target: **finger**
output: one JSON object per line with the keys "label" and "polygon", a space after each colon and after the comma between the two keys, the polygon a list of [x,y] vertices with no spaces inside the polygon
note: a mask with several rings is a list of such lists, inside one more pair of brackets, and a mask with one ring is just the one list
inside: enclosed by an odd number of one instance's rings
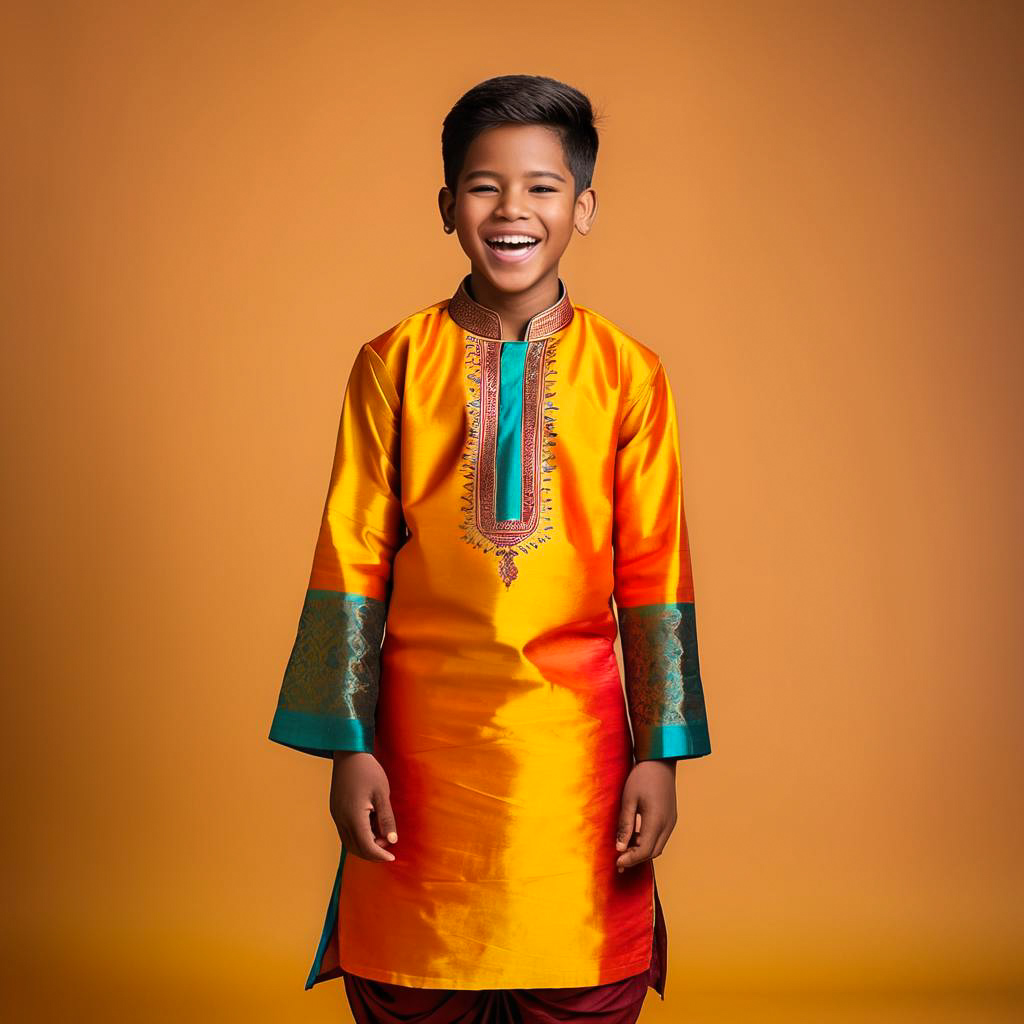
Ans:
{"label": "finger", "polygon": [[387,845],[387,840],[381,837],[377,818],[377,814],[375,810],[371,810],[369,814],[371,830],[374,843],[379,847],[384,849]]}
{"label": "finger", "polygon": [[377,824],[376,812],[371,812],[370,815],[371,829],[374,836],[373,842],[380,848],[386,848],[388,845],[387,840],[379,834],[379,828]]}
{"label": "finger", "polygon": [[624,794],[617,822],[615,842],[617,850],[624,851],[633,835],[635,830],[637,814],[637,800],[635,796]]}
{"label": "finger", "polygon": [[370,816],[371,808],[360,808],[348,822],[354,845],[353,851],[367,859],[391,861],[395,860],[394,855],[377,845],[370,823]]}
{"label": "finger", "polygon": [[378,833],[386,842],[394,844],[398,841],[397,827],[388,792],[382,791],[375,794],[374,803],[378,828]]}
{"label": "finger", "polygon": [[649,819],[646,826],[639,835],[636,845],[631,847],[617,859],[617,867],[620,872],[627,868],[650,858],[655,842],[660,830],[655,822]]}

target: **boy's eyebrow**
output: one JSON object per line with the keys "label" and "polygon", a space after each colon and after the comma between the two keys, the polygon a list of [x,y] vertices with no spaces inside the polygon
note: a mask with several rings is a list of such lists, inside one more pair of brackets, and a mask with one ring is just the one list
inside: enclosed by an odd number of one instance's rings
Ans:
{"label": "boy's eyebrow", "polygon": [[[527,173],[523,176],[530,178],[543,177],[549,177],[565,183],[565,178],[556,172],[550,171],[532,171]],[[476,170],[465,175],[464,182],[479,177],[490,177],[501,178],[500,174],[494,171],[488,170]]]}

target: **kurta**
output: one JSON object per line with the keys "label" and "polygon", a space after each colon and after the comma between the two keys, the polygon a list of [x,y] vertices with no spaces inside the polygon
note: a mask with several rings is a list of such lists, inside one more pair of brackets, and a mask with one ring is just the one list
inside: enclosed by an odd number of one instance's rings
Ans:
{"label": "kurta", "polygon": [[[651,963],[657,901],[652,861],[617,872],[615,834],[623,785],[635,760],[703,756],[711,751],[697,650],[693,582],[684,510],[676,408],[665,368],[657,353],[593,310],[572,303],[562,279],[556,304],[532,317],[520,341],[501,340],[500,318],[471,296],[469,275],[451,297],[416,312],[358,349],[345,391],[333,468],[295,643],[284,676],[269,738],[297,750],[329,758],[334,750],[371,751],[386,772],[399,837],[391,863],[342,853],[306,988],[344,972],[408,987],[465,989],[593,986],[637,975]],[[613,649],[621,636],[623,674]]]}

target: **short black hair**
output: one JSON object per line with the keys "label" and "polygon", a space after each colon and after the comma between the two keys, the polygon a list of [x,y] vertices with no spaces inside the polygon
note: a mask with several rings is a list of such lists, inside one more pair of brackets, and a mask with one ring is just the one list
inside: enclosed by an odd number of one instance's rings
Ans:
{"label": "short black hair", "polygon": [[472,88],[459,99],[444,120],[441,139],[445,185],[454,193],[470,144],[483,131],[505,124],[543,125],[553,128],[561,137],[566,163],[573,175],[575,186],[574,198],[591,185],[599,145],[593,108],[587,96],[576,88],[549,77],[534,75],[504,75],[485,80]]}

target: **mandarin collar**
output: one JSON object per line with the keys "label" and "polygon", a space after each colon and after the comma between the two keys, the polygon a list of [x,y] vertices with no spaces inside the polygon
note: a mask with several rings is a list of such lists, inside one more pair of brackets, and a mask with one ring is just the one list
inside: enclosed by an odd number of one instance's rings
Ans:
{"label": "mandarin collar", "polygon": [[[448,304],[448,311],[453,320],[462,328],[476,336],[493,340],[502,340],[501,319],[496,312],[473,299],[468,290],[470,275],[466,274]],[[551,335],[567,326],[573,318],[574,308],[570,300],[563,280],[559,277],[559,298],[554,304],[531,317],[526,326],[523,340],[536,341]]]}

